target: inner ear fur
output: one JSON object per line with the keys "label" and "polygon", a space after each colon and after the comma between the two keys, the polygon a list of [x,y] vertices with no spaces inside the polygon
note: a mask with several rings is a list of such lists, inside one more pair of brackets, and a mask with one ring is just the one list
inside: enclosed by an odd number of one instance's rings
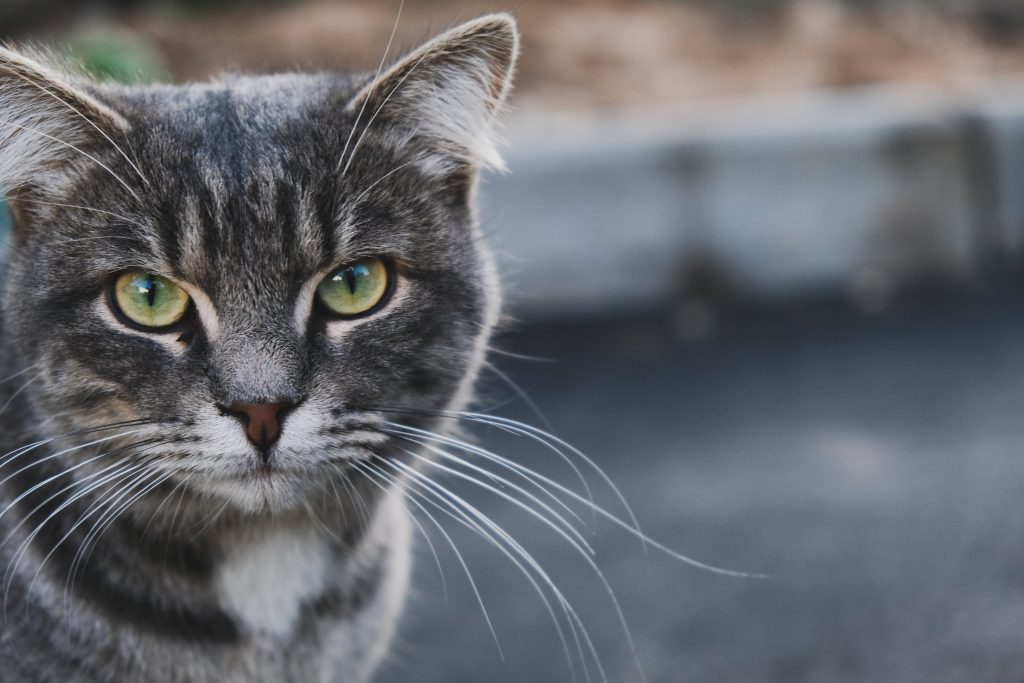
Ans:
{"label": "inner ear fur", "polygon": [[16,220],[24,213],[17,198],[29,194],[58,195],[78,164],[91,163],[85,151],[96,142],[128,128],[121,116],[89,94],[81,81],[48,55],[0,46],[0,189],[9,197]]}
{"label": "inner ear fur", "polygon": [[348,106],[361,125],[368,125],[373,118],[383,118],[393,127],[406,132],[408,141],[421,141],[429,152],[434,152],[459,165],[503,168],[494,129],[510,89],[519,47],[518,33],[514,19],[507,13],[486,16],[463,24],[422,45],[365,86]]}

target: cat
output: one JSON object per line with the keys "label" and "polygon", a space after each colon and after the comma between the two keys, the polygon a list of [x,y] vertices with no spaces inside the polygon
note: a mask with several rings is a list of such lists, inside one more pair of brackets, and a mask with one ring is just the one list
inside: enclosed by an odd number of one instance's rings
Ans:
{"label": "cat", "polygon": [[374,74],[230,75],[208,83],[127,85],[91,82],[36,54],[0,47],[0,178],[15,222],[0,272],[4,288],[0,327],[0,565],[3,571],[0,672],[3,681],[359,682],[367,680],[388,651],[408,585],[412,521],[402,491],[431,455],[415,434],[447,433],[446,416],[467,407],[501,306],[494,261],[479,231],[474,189],[481,169],[502,166],[495,133],[515,69],[519,38],[513,18],[497,13],[455,27]]}

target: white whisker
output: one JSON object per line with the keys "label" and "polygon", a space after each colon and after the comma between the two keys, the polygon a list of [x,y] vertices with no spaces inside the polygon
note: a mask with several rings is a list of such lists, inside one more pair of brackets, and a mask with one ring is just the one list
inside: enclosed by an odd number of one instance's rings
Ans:
{"label": "white whisker", "polygon": [[121,184],[136,200],[141,202],[141,198],[121,177],[108,166],[94,156],[88,153],[76,146],[43,132],[5,120],[0,120],[0,125],[12,127],[22,130],[28,133],[40,136],[67,147],[75,151],[94,162]]}
{"label": "white whisker", "polygon": [[[387,94],[383,100],[374,111],[356,142],[341,173],[341,177],[344,178],[358,150],[376,119],[383,110],[392,97],[401,87],[427,57],[435,54],[436,49],[441,47],[441,44],[436,45],[433,49],[425,50],[398,82]],[[364,100],[363,105],[364,107],[368,98]]]}
{"label": "white whisker", "polygon": [[32,467],[34,467],[44,462],[49,461],[66,454],[94,445],[121,438],[142,431],[137,429],[124,432],[92,441],[72,447],[66,448],[32,462],[32,463],[23,466],[0,481],[0,487],[14,477]]}
{"label": "white whisker", "polygon": [[[504,663],[504,654],[498,637],[487,609],[471,572],[461,553],[452,539],[444,529],[434,518],[424,511],[448,542],[459,562],[471,586],[472,590],[481,609],[483,616],[492,636],[501,659]],[[372,468],[387,480],[391,479],[392,484],[400,483],[389,477],[377,468]],[[370,462],[356,463],[365,467],[364,474],[373,466]],[[379,487],[386,492],[385,488],[370,476],[370,481],[374,482]],[[419,507],[418,503],[413,503]]]}
{"label": "white whisker", "polygon": [[38,367],[42,363],[35,363],[23,369],[10,375],[6,378],[0,379],[0,384],[6,383]]}
{"label": "white whisker", "polygon": [[[122,471],[105,478],[98,482],[93,482],[84,489],[72,496],[37,525],[33,530],[22,542],[12,556],[5,573],[4,582],[5,582],[3,604],[4,618],[6,621],[6,612],[9,593],[17,567],[31,543],[44,527],[49,522],[64,510],[93,491],[112,481],[116,484],[120,476],[131,476]],[[59,546],[81,522],[81,519],[55,547]]]}
{"label": "white whisker", "polygon": [[[126,494],[122,494],[119,498],[129,495],[128,500],[112,511],[110,507],[95,521],[92,528],[83,540],[78,549],[75,559],[72,563],[70,573],[71,581],[68,586],[72,585],[78,568],[89,561],[92,552],[102,535],[116,520],[122,513],[143,497],[174,475],[173,471],[162,472],[159,470],[149,471],[148,467],[152,463],[146,463],[147,469],[142,473],[141,482],[137,480],[131,484]],[[142,482],[142,488],[137,493],[131,493]],[[148,478],[156,476],[154,480],[147,482]],[[114,505],[119,503],[115,500]]]}
{"label": "white whisker", "polygon": [[2,414],[6,411],[22,392],[23,392],[33,383],[39,379],[42,375],[41,373],[35,375],[16,390],[0,408],[0,414]]}
{"label": "white whisker", "polygon": [[[525,562],[548,587],[564,611],[579,652],[581,665],[583,665],[588,679],[586,661],[579,638],[581,636],[600,672],[602,680],[607,681],[600,659],[583,622],[572,605],[547,573],[530,553],[513,537],[477,508],[446,488],[410,467],[398,461],[384,460],[393,469],[400,470],[420,483],[423,488],[441,499],[445,499],[464,515],[477,520],[488,528]],[[495,547],[505,551],[505,547],[494,542]],[[485,534],[492,539],[491,534]]]}
{"label": "white whisker", "polygon": [[[414,459],[483,488],[520,508],[543,523],[561,536],[581,553],[588,557],[594,557],[595,551],[578,531],[566,518],[535,496],[516,484],[504,480],[515,491],[525,496],[555,518],[561,525],[557,524],[521,501],[493,486],[457,470],[441,464],[432,459],[423,457],[402,447],[401,450]],[[482,469],[425,442],[407,439],[420,445],[441,458],[455,462],[474,471],[489,475],[494,475]]]}
{"label": "white whisker", "polygon": [[[561,486],[557,482],[511,460],[498,455],[482,447],[448,436],[392,422],[385,422],[393,430],[397,430],[402,433],[389,432],[401,438],[407,438],[410,434],[425,439],[435,440],[458,449],[466,453],[479,456],[504,468],[518,475],[532,484],[582,524],[582,519],[563,501],[550,491],[547,486],[557,487]],[[491,473],[487,472],[492,476],[498,476]]]}
{"label": "white whisker", "polygon": [[[400,0],[399,6],[393,26],[383,54],[377,69],[373,78],[370,82],[376,81],[382,72],[397,32],[404,7],[404,0]],[[351,129],[347,138],[335,170],[335,172],[341,169],[342,163],[345,161],[349,146],[357,129],[367,104],[367,100],[364,99]],[[347,169],[347,163],[345,167]]]}
{"label": "white whisker", "polygon": [[[144,224],[114,212],[87,206],[75,204],[56,202],[33,199],[19,199],[19,201],[36,204],[76,209],[98,213],[110,216],[135,225],[141,228],[147,228]],[[112,239],[119,236],[100,235],[82,239]],[[74,242],[79,240],[62,240],[62,243]]]}
{"label": "white whisker", "polygon": [[552,431],[554,428],[541,409],[533,400],[510,376],[500,369],[492,362],[485,360],[483,366],[500,379],[516,393],[544,425],[547,430]]}
{"label": "white whisker", "polygon": [[151,186],[150,182],[145,176],[133,160],[128,157],[125,153],[110,137],[107,133],[79,110],[70,103],[60,97],[49,89],[24,75],[18,74],[19,78],[49,95],[58,102],[66,107],[96,130],[101,136],[105,138],[124,159],[147,185]]}
{"label": "white whisker", "polygon": [[[436,462],[410,452],[405,451],[411,456],[422,462],[438,468],[445,472],[483,488],[497,495],[510,502],[542,522],[569,543],[572,548],[583,558],[602,585],[612,604],[638,667],[640,663],[632,634],[618,598],[604,574],[593,558],[596,552],[585,542],[581,545],[562,529],[545,517],[520,501],[497,490],[485,483],[451,468],[446,467]],[[440,455],[459,460],[437,449],[430,449]],[[558,517],[565,525],[564,518]],[[641,668],[641,678],[645,677]]]}
{"label": "white whisker", "polygon": [[[4,517],[9,511],[34,492],[60,478],[66,476],[83,467],[99,459],[112,456],[136,446],[152,443],[154,441],[146,441],[131,445],[109,452],[104,452],[85,460],[39,482],[24,491],[6,506],[0,513],[0,518]],[[77,486],[81,483],[97,476],[122,463],[114,463],[94,473],[80,478],[53,494],[24,516],[20,522],[12,529],[4,540],[0,542],[1,548],[19,528],[41,508],[65,492]]]}

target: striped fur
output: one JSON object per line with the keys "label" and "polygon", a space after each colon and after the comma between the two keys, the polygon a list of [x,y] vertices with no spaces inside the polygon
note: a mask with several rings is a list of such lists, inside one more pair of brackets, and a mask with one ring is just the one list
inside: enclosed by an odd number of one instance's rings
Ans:
{"label": "striped fur", "polygon": [[[379,406],[414,405],[429,410],[460,409],[468,400],[499,305],[492,263],[476,224],[473,196],[478,169],[499,164],[492,131],[512,75],[518,42],[512,19],[499,14],[456,27],[377,76],[326,74],[225,77],[211,83],[128,87],[87,82],[22,53],[0,48],[0,186],[7,188],[17,225],[2,267],[4,297],[0,317],[0,480],[0,567],[4,567],[0,678],[6,681],[364,681],[384,655],[402,606],[409,570],[410,532],[400,484],[383,489],[350,465],[374,458],[411,458],[390,441]],[[111,311],[106,292],[113,275],[133,267],[170,277],[190,292],[197,315],[186,333],[158,334],[129,328]],[[320,278],[342,264],[369,255],[393,261],[398,279],[390,303],[372,316],[349,321],[328,320],[312,312],[312,292]],[[282,398],[296,401],[267,467],[238,424],[215,406]],[[409,425],[444,430],[429,417],[409,417]]]}

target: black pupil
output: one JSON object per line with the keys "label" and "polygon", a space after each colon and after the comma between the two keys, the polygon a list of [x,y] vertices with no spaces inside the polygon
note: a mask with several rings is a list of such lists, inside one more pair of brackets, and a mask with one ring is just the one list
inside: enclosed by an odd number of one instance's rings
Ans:
{"label": "black pupil", "polygon": [[357,286],[357,277],[353,268],[349,267],[344,270],[341,275],[349,289],[351,295],[355,294]]}
{"label": "black pupil", "polygon": [[144,278],[142,285],[146,291],[146,299],[149,306],[152,307],[155,305],[155,300],[157,293],[153,274],[149,274]]}

